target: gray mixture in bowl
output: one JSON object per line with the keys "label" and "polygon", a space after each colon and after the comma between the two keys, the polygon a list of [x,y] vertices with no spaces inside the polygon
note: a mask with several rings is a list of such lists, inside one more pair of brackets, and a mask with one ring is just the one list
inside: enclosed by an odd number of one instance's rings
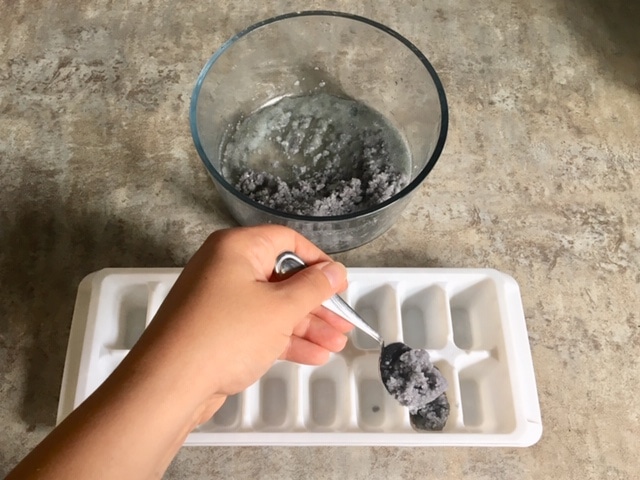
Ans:
{"label": "gray mixture in bowl", "polygon": [[221,150],[223,175],[239,192],[266,206],[285,213],[313,216],[333,216],[352,213],[378,205],[398,193],[409,181],[410,158],[408,149],[399,132],[380,114],[362,103],[321,93],[307,96],[287,97],[260,109],[242,120],[229,132]]}

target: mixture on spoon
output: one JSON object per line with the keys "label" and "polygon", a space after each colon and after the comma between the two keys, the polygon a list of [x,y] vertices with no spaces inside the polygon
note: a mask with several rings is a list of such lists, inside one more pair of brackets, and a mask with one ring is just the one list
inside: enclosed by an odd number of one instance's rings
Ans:
{"label": "mixture on spoon", "polygon": [[448,400],[445,392],[448,387],[448,383],[437,368],[431,363],[428,351],[421,349],[413,349],[403,344],[392,344],[385,347],[386,351],[381,355],[381,372],[384,384],[391,395],[401,404],[409,408],[412,426],[419,430],[442,430],[446,423],[450,410]]}

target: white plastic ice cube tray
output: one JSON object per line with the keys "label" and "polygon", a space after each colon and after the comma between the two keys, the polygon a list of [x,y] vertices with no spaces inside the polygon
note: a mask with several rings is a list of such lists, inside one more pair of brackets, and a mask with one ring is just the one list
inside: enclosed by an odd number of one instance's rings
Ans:
{"label": "white plastic ice cube tray", "polygon": [[[388,342],[403,341],[413,348],[426,348],[449,383],[448,396],[452,411],[442,432],[418,432],[412,429],[407,409],[399,405],[385,390],[380,380],[378,367],[379,349],[375,342],[358,331],[353,331],[344,352],[334,354],[326,365],[318,367],[304,366],[282,361],[275,364],[265,376],[245,391],[228,399],[211,421],[199,427],[188,436],[185,445],[387,445],[410,446],[530,446],[540,439],[542,426],[532,361],[518,285],[510,276],[489,269],[437,269],[351,268],[349,272],[349,287],[343,296]],[[59,422],[93,392],[116,367],[149,323],[179,274],[181,269],[105,269],[90,275],[80,283],[72,325],[63,379],[58,415]]]}

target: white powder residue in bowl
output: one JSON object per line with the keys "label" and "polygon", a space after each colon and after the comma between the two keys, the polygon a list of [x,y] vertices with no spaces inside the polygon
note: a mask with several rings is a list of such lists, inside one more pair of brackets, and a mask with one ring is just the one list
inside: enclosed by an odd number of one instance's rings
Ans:
{"label": "white powder residue in bowl", "polygon": [[321,93],[307,96],[286,97],[259,110],[240,121],[229,134],[221,149],[223,175],[239,192],[264,205],[282,212],[313,216],[333,216],[351,213],[366,209],[384,202],[400,191],[409,181],[410,158],[408,149],[399,132],[380,114],[362,103]]}

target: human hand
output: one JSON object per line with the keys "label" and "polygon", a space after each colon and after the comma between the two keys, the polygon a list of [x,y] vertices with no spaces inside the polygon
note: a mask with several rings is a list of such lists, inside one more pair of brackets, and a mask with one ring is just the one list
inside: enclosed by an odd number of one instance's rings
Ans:
{"label": "human hand", "polygon": [[[189,262],[145,333],[131,353],[133,358],[140,352],[148,357],[153,356],[164,366],[176,361],[190,379],[190,387],[194,395],[200,395],[205,403],[199,422],[204,421],[221,405],[225,397],[242,391],[261,377],[278,358],[311,364],[323,364],[332,352],[340,351],[346,343],[345,333],[352,328],[345,320],[320,306],[323,301],[346,288],[346,270],[297,233],[282,226],[262,226],[218,231],[211,235]],[[282,281],[274,281],[273,270],[276,257],[285,250],[293,251],[308,264],[307,268]]]}
{"label": "human hand", "polygon": [[[227,396],[245,389],[263,375],[278,358],[313,364],[324,363],[331,352],[343,348],[351,324],[319,306],[323,301],[346,287],[346,270],[297,233],[282,226],[226,229],[212,234],[189,262],[148,327],[134,347],[102,385],[43,440],[9,475],[10,479],[49,478],[160,478],[189,433],[197,425],[207,420],[222,404]],[[276,257],[285,250],[295,252],[310,266],[279,283],[272,276]]]}

